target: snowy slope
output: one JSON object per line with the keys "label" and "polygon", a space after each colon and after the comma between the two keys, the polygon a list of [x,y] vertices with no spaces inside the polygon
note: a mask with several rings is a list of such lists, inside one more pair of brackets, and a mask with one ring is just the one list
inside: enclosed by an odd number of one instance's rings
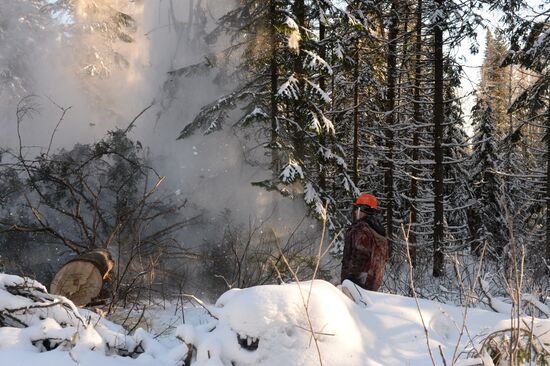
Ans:
{"label": "snowy slope", "polygon": [[[321,360],[323,365],[351,366],[360,365],[433,365],[426,341],[425,323],[431,351],[436,364],[442,365],[444,356],[446,364],[469,365],[481,365],[483,361],[475,352],[468,354],[473,344],[477,346],[487,335],[509,326],[510,320],[504,315],[476,309],[465,309],[419,299],[422,320],[414,298],[358,290],[350,283],[344,283],[344,287],[358,303],[353,301],[339,289],[322,280],[297,284],[272,285],[230,290],[220,297],[215,305],[209,307],[211,318],[191,308],[185,315],[187,323],[159,342],[141,329],[131,336],[115,325],[83,310],[81,319],[69,319],[53,306],[40,310],[40,315],[32,319],[35,309],[18,310],[25,313],[26,328],[19,325],[0,327],[0,365],[7,365],[114,365],[183,365],[188,356],[194,366],[247,365],[272,366],[279,365],[319,365]],[[5,284],[22,283],[20,277],[0,275],[0,322],[7,309],[18,309],[31,305],[30,300],[9,292]],[[527,324],[534,324],[534,334],[549,344],[550,321],[528,319]],[[36,342],[46,337],[68,340],[51,351],[45,351],[43,343]],[[120,352],[115,352],[115,344],[135,357],[122,357]],[[490,359],[485,355],[485,365],[492,365]],[[185,343],[175,343],[175,336]],[[54,301],[59,298],[45,294]],[[134,353],[138,344],[142,348]]]}
{"label": "snowy slope", "polygon": [[[231,290],[222,296],[211,311],[219,320],[212,323],[210,327],[182,327],[179,335],[188,342],[196,345],[198,349],[198,365],[230,365],[230,361],[236,361],[236,365],[319,365],[319,353],[324,365],[354,366],[365,365],[433,365],[428,350],[424,328],[414,299],[353,289],[364,301],[357,304],[332,285],[322,280],[281,286],[265,286],[240,290]],[[439,346],[446,360],[456,359],[468,346],[470,339],[476,339],[493,331],[506,316],[481,310],[469,310],[465,318],[464,309],[424,300],[418,300],[430,339],[430,347],[437,364],[443,364]],[[238,345],[238,335],[241,339],[248,338],[259,339],[257,351],[247,351]],[[319,352],[311,336],[311,328],[317,333]],[[464,335],[460,336],[462,324],[466,324]],[[352,283],[344,283],[349,287]]]}

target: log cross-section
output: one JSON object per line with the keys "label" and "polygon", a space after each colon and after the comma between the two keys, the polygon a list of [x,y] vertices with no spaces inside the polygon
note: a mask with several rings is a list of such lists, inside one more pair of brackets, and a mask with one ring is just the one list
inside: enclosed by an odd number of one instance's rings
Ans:
{"label": "log cross-section", "polygon": [[113,261],[107,250],[103,249],[96,249],[76,257],[65,264],[61,268],[56,274],[51,284],[50,289],[50,293],[64,296],[71,300],[78,306],[84,306],[88,304],[99,295],[103,287],[104,283],[108,279],[113,266]]}

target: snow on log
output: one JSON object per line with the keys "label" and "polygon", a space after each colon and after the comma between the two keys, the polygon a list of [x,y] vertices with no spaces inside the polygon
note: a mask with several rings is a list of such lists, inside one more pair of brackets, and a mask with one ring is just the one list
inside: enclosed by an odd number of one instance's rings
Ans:
{"label": "snow on log", "polygon": [[[79,309],[65,297],[49,294],[43,285],[31,279],[0,273],[0,365],[69,365],[80,364],[95,365],[104,364],[100,361],[107,361],[106,365],[126,365],[130,364],[119,360],[123,358],[137,358],[144,354],[145,362],[139,362],[138,365],[164,365],[169,366],[180,365],[178,357],[182,358],[189,352],[185,345],[180,346],[172,352],[160,344],[154,336],[139,328],[132,336],[120,326],[110,322],[100,315],[85,309]],[[59,351],[60,356],[48,355],[35,362],[26,362],[29,355],[53,350]],[[22,357],[23,361],[14,358],[6,361],[5,356],[2,352],[7,350],[17,357]],[[58,357],[59,362],[53,361],[51,357]],[[90,356],[99,361],[94,362],[90,361]],[[69,356],[62,356],[66,351]],[[90,352],[96,353],[95,358]]]}
{"label": "snow on log", "polygon": [[78,306],[84,306],[88,304],[99,295],[113,267],[113,261],[109,253],[106,249],[97,249],[81,255],[67,262],[56,274],[50,286],[50,293],[65,296]]}

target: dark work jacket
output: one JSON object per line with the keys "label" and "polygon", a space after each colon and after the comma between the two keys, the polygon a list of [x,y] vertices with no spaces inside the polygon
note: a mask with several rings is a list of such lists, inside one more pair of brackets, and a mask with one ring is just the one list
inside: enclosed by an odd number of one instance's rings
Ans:
{"label": "dark work jacket", "polygon": [[385,237],[383,228],[368,216],[353,223],[349,229],[345,232],[345,242],[342,262],[341,281],[347,279],[368,290],[377,291],[381,285],[383,278],[385,266],[388,259],[389,249],[387,238]]}

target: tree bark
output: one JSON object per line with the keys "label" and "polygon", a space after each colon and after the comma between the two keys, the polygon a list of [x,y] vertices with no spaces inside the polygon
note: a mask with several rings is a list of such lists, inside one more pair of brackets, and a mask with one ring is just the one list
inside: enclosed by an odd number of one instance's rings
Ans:
{"label": "tree bark", "polygon": [[270,143],[271,149],[272,168],[273,178],[278,179],[280,167],[279,154],[279,149],[278,124],[277,120],[278,108],[277,101],[278,79],[277,48],[276,19],[276,0],[271,0],[269,12],[270,26],[271,51],[270,60],[270,88],[271,130],[271,139]]}
{"label": "tree bark", "polygon": [[104,285],[110,278],[110,274],[114,263],[109,253],[106,249],[97,249],[80,255],[63,265],[54,277],[50,286],[51,293],[61,295],[66,297],[73,301],[77,306],[84,306],[88,304],[95,298],[99,296]]}
{"label": "tree bark", "polygon": [[395,120],[395,111],[396,79],[397,68],[396,61],[397,59],[396,54],[399,19],[397,13],[399,4],[399,0],[393,0],[390,11],[390,20],[388,36],[387,73],[387,81],[386,104],[385,108],[386,114],[385,122],[386,124],[386,141],[387,159],[385,177],[385,190],[387,202],[386,211],[386,230],[390,247],[390,254],[393,244],[393,232],[394,188],[394,166],[393,162],[394,144],[394,134],[393,127]]}
{"label": "tree bark", "polygon": [[358,83],[360,65],[359,48],[359,40],[356,40],[356,43],[354,59],[355,63],[353,73],[354,80],[353,103],[353,124],[354,128],[353,133],[353,156],[352,160],[353,172],[353,181],[356,187],[358,186],[359,176],[359,81]]}
{"label": "tree bark", "polygon": [[[294,138],[294,148],[296,152],[296,158],[301,162],[303,162],[305,155],[305,138],[306,122],[298,102],[293,107],[293,113],[295,121],[298,125]],[[299,28],[301,39],[304,40],[307,35],[303,32],[306,24],[306,10],[304,0],[295,0],[292,6],[292,10]],[[304,70],[303,65],[303,60],[298,49],[298,53],[294,59],[294,64],[293,66],[294,72],[297,76],[299,85],[300,92],[302,96],[305,88],[305,83],[303,79]]]}
{"label": "tree bark", "polygon": [[[319,11],[319,56],[324,60],[326,60],[326,48],[324,44],[325,34],[326,27],[325,26],[322,15],[323,10],[320,6]],[[324,193],[326,190],[326,173],[324,164],[320,164],[319,179],[319,186]],[[319,86],[321,90],[325,91],[326,85],[325,75],[321,72],[319,80]],[[320,133],[320,142],[321,146],[326,146],[327,142],[327,137],[326,132],[322,129]],[[325,112],[324,108],[320,108],[323,114]]]}
{"label": "tree bark", "polygon": [[[433,113],[434,135],[434,206],[435,209],[434,220],[433,255],[433,277],[440,277],[444,271],[444,255],[443,251],[444,229],[444,178],[442,141],[443,137],[444,111],[443,58],[443,19],[439,18],[434,28],[434,104]],[[443,8],[443,0],[437,0],[438,9]]]}
{"label": "tree bark", "polygon": [[410,255],[413,267],[416,267],[417,259],[417,253],[415,245],[417,241],[416,236],[414,232],[416,224],[418,220],[418,213],[415,204],[415,200],[418,195],[418,185],[417,178],[420,173],[416,165],[419,159],[419,136],[417,128],[423,121],[420,101],[421,71],[422,31],[422,0],[418,0],[416,11],[416,21],[415,30],[416,34],[415,45],[415,61],[413,103],[413,122],[416,126],[414,126],[412,144],[412,150],[411,159],[413,163],[411,167],[411,176],[410,197],[411,199],[409,207],[410,217],[410,224],[411,230],[409,231]]}
{"label": "tree bark", "polygon": [[[547,149],[546,155],[547,159],[546,186],[546,204],[547,208],[546,215],[546,257],[547,261],[550,261],[550,100],[547,107],[547,133],[546,137]],[[550,96],[550,87],[548,95]]]}

